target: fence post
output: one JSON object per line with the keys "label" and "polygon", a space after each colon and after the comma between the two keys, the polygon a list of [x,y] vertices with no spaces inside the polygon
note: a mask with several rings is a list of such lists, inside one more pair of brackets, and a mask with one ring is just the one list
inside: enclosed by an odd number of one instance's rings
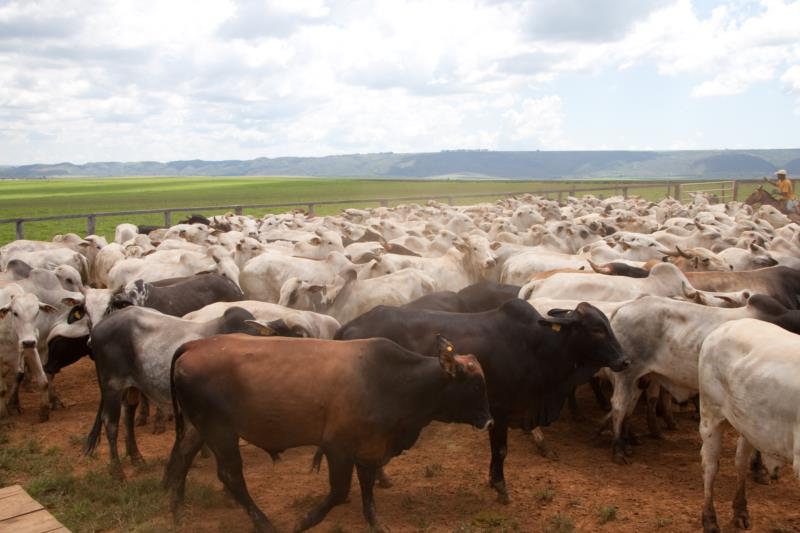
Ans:
{"label": "fence post", "polygon": [[388,200],[384,199],[383,199],[379,201],[380,206],[383,207],[388,207]]}
{"label": "fence post", "polygon": [[626,186],[627,187],[622,187],[622,194],[624,199],[627,199],[628,197],[628,187]]}
{"label": "fence post", "polygon": [[670,196],[671,193],[673,188],[673,182],[668,180],[667,185],[666,197]]}
{"label": "fence post", "polygon": [[310,217],[314,217],[315,215],[315,203],[309,203],[308,206],[308,216]]}
{"label": "fence post", "polygon": [[557,196],[559,205],[562,201],[562,191],[558,191],[558,196]]}
{"label": "fence post", "polygon": [[447,199],[448,203],[448,205],[453,205],[453,199],[452,197],[448,197]]}
{"label": "fence post", "polygon": [[166,210],[163,212],[164,218],[164,223],[165,227],[171,227],[172,225],[171,218],[171,214],[172,214],[170,210]]}
{"label": "fence post", "polygon": [[87,235],[94,235],[96,232],[96,218],[94,214],[87,216]]}
{"label": "fence post", "polygon": [[573,184],[570,189],[570,196],[575,197],[576,192],[575,191],[575,185]]}
{"label": "fence post", "polygon": [[681,202],[681,184],[679,183],[678,182],[675,186],[675,199],[679,202]]}
{"label": "fence post", "polygon": [[732,197],[733,201],[738,201],[739,184],[738,180],[734,180],[733,183],[733,190]]}
{"label": "fence post", "polygon": [[20,219],[16,221],[16,240],[20,240],[24,239],[24,220]]}
{"label": "fence post", "polygon": [[241,216],[243,212],[243,210],[242,206],[234,206],[234,212],[237,216]]}

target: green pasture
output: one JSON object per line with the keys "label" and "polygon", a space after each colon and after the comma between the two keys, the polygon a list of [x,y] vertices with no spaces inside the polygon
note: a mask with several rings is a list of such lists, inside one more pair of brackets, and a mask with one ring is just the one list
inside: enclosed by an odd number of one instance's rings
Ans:
{"label": "green pasture", "polygon": [[[454,203],[463,204],[494,200],[497,192],[521,192],[559,189],[567,191],[574,187],[608,187],[605,195],[620,194],[622,186],[629,186],[628,194],[658,200],[666,196],[666,187],[646,189],[636,186],[647,182],[597,181],[572,182],[568,181],[428,180],[422,181],[261,177],[160,177],[152,178],[0,180],[0,219],[147,209],[257,204],[270,204],[387,198],[390,205],[397,204],[390,199],[411,196],[427,197],[466,194],[482,195],[467,199],[454,199]],[[25,238],[50,240],[57,233],[75,232],[82,235],[86,233],[86,219],[73,219],[24,223]],[[115,225],[124,222],[159,225],[165,221],[162,213],[150,215],[99,217],[96,223],[97,233],[113,238]],[[348,204],[317,206],[314,211],[320,215],[339,213],[345,207],[378,206],[375,202],[364,201]],[[0,224],[0,244],[14,239],[15,231],[14,224]],[[267,209],[245,209],[245,214],[263,215]],[[188,213],[172,214],[173,224]],[[196,210],[205,215],[221,214],[217,211]],[[279,213],[289,207],[268,210]],[[743,186],[741,193],[749,192],[748,186]]]}

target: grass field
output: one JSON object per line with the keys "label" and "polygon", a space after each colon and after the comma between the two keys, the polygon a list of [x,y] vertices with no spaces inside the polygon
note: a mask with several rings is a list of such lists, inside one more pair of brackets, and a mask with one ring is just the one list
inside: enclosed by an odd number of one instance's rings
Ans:
{"label": "grass field", "polygon": [[[626,182],[612,181],[570,182],[562,181],[416,181],[340,179],[205,177],[159,178],[72,179],[26,180],[0,180],[0,219],[45,216],[51,215],[181,207],[248,204],[278,204],[282,202],[317,202],[321,201],[468,194],[487,194],[487,196],[457,200],[461,204],[497,199],[493,192],[517,192],[560,189],[568,190],[572,187],[609,187],[607,195],[621,192],[613,188],[622,186]],[[74,219],[25,223],[25,238],[50,240],[57,233],[75,232],[82,235],[86,234],[86,219]],[[112,237],[116,225],[123,222],[160,225],[164,220],[162,214],[136,216],[102,217],[97,219],[97,233]],[[627,192],[655,200],[663,198],[667,188],[637,188],[634,181]],[[345,207],[378,205],[374,203],[317,206],[316,214],[335,214]],[[0,224],[0,244],[14,239],[14,224]],[[245,214],[262,215],[266,209],[245,210]],[[176,223],[184,213],[174,213],[172,222]],[[288,208],[275,208],[273,212],[283,211]],[[205,215],[220,214],[205,211]]]}

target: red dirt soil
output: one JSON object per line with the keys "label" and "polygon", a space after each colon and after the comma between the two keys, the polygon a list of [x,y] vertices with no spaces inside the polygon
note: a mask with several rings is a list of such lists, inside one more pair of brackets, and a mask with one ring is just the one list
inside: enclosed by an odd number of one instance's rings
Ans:
{"label": "red dirt soil", "polygon": [[[603,413],[584,389],[577,398],[586,420],[575,422],[566,410],[562,419],[544,431],[550,445],[559,455],[557,462],[538,456],[529,437],[516,430],[510,432],[505,470],[511,504],[498,504],[495,492],[487,487],[489,452],[488,436],[463,425],[432,424],[424,430],[417,444],[386,467],[395,485],[388,489],[376,489],[376,503],[380,519],[394,532],[438,531],[546,531],[557,514],[571,518],[577,531],[637,532],[662,531],[701,531],[702,475],[699,452],[701,443],[692,412],[676,413],[679,429],[658,441],[642,435],[643,445],[635,447],[630,465],[618,466],[610,461],[610,437],[595,435]],[[44,447],[59,446],[65,459],[80,468],[104,466],[108,459],[107,441],[103,435],[96,458],[82,458],[81,445],[93,422],[99,395],[93,363],[86,358],[57,375],[56,386],[68,409],[53,412],[49,423],[37,423],[36,396],[22,393],[23,416],[14,418],[9,436],[12,443],[34,438]],[[289,531],[315,500],[328,492],[324,460],[321,474],[309,473],[313,449],[306,447],[287,451],[275,465],[264,451],[243,442],[241,448],[249,492],[279,531]],[[767,487],[748,481],[748,496],[753,532],[800,531],[800,485],[789,468],[781,469],[781,478]],[[187,509],[181,531],[250,531],[252,525],[243,510],[227,499],[219,505]],[[723,442],[723,454],[716,486],[717,512],[723,531],[733,531],[731,503],[735,488],[734,456],[736,435],[728,429]],[[313,531],[364,531],[368,529],[362,517],[358,484],[355,476],[349,502],[334,509]],[[166,460],[175,435],[169,423],[166,434],[152,435],[150,426],[136,429],[140,448],[147,461]],[[198,457],[186,483],[205,482],[221,492],[214,459]],[[615,520],[600,524],[600,510],[607,507],[617,507]],[[633,425],[643,434],[645,427],[643,412],[637,410]],[[172,522],[167,513],[154,523],[156,531]],[[138,475],[126,460],[126,476]],[[119,441],[120,453],[125,452],[122,430]]]}

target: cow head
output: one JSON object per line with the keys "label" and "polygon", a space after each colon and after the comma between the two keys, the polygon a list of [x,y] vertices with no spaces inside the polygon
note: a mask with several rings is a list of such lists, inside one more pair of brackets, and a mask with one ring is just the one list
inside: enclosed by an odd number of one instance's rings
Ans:
{"label": "cow head", "polygon": [[[33,294],[27,293],[18,293],[12,295],[7,304],[0,308],[0,319],[11,321],[11,329],[15,335],[20,353],[29,350],[36,350],[38,346],[39,331],[37,327],[37,319],[40,313],[54,313],[58,310],[49,304],[43,303]],[[25,369],[19,368],[20,373]]]}
{"label": "cow head", "polygon": [[261,336],[276,336],[302,338],[309,338],[313,336],[307,329],[297,324],[290,326],[281,318],[272,321],[260,320],[246,320],[245,323],[258,330]]}
{"label": "cow head", "polygon": [[612,330],[608,319],[603,312],[587,302],[582,302],[573,310],[553,309],[548,312],[548,316],[539,318],[539,324],[549,328],[554,332],[560,335],[564,335],[572,353],[583,359],[585,363],[589,363],[603,367],[607,366],[616,371],[624,370],[630,365],[630,361],[626,358],[620,345]]}
{"label": "cow head", "polygon": [[488,429],[493,423],[487,398],[485,377],[479,362],[474,355],[457,355],[454,345],[442,336],[437,334],[437,346],[439,363],[446,383],[443,399],[434,418],[439,421],[450,422],[468,423],[480,429]]}

